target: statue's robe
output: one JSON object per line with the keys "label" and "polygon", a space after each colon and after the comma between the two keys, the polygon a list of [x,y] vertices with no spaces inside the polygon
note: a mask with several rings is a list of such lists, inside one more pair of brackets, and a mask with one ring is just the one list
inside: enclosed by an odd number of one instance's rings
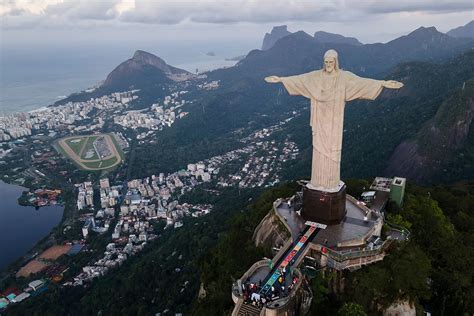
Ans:
{"label": "statue's robe", "polygon": [[338,70],[329,74],[322,69],[308,73],[287,77],[281,77],[282,82],[290,95],[301,95],[311,100],[311,109],[310,124],[312,128],[313,142],[312,172],[311,177],[311,186],[318,190],[331,191],[338,190],[340,179],[340,169],[345,102],[357,99],[375,100],[382,90],[382,81],[358,77],[349,71]]}

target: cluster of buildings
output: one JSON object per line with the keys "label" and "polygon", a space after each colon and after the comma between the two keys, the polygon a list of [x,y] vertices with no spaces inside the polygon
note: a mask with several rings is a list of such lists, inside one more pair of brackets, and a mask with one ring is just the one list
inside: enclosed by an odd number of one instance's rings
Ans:
{"label": "cluster of buildings", "polygon": [[[205,165],[199,164],[190,164],[189,167],[192,171],[183,170],[167,175],[161,173],[157,176],[153,175],[144,179],[135,179],[128,182],[127,187],[128,189],[120,209],[121,216],[127,216],[142,217],[148,220],[155,219],[165,219],[168,227],[178,228],[182,226],[182,219],[187,216],[192,216],[197,217],[209,213],[212,207],[209,205],[191,205],[187,203],[178,204],[178,200],[181,195],[189,191],[198,184],[206,181],[210,181],[210,170]],[[199,165],[199,169],[195,166]]]}
{"label": "cluster of buildings", "polygon": [[209,82],[205,82],[202,84],[198,84],[197,87],[201,89],[207,90],[211,90],[216,89],[219,87],[219,81],[211,81]]}
{"label": "cluster of buildings", "polygon": [[187,173],[191,175],[198,179],[200,178],[203,182],[209,182],[211,179],[211,174],[214,174],[220,170],[216,167],[213,167],[211,162],[210,164],[206,166],[207,165],[203,163],[199,163],[195,164],[193,163],[187,165]]}
{"label": "cluster of buildings", "polygon": [[114,117],[114,123],[128,129],[146,129],[149,131],[140,133],[137,137],[138,139],[142,139],[156,131],[162,130],[165,127],[169,127],[178,119],[185,117],[189,113],[183,111],[182,108],[186,103],[186,101],[180,97],[188,92],[186,91],[179,91],[167,96],[166,95],[163,101],[163,106],[158,103],[154,104],[150,107],[150,111],[144,112],[142,110],[138,111],[129,111],[122,115]]}
{"label": "cluster of buildings", "polygon": [[[82,272],[72,280],[63,284],[69,286],[80,286],[93,279],[104,275],[111,269],[119,266],[130,257],[141,251],[148,241],[154,240],[157,236],[154,231],[154,223],[159,220],[166,220],[167,227],[178,228],[183,225],[183,218],[187,216],[199,217],[210,213],[212,206],[204,204],[194,205],[186,203],[178,204],[178,198],[204,180],[196,178],[194,174],[205,174],[210,171],[199,163],[199,168],[190,168],[195,170],[191,172],[185,170],[167,175],[162,174],[141,179],[133,179],[119,186],[111,186],[108,178],[100,179],[99,185],[101,209],[94,213],[90,213],[83,216],[84,224],[82,231],[85,240],[89,235],[91,231],[102,234],[109,230],[118,210],[119,216],[111,234],[112,242],[108,244],[102,258],[87,266],[83,267]],[[92,203],[89,207],[93,209],[93,186],[90,181],[76,185],[79,197],[85,201],[87,195]]]}
{"label": "cluster of buildings", "polygon": [[[131,101],[138,98],[135,94],[138,90],[115,93],[97,98],[93,98],[88,101],[80,102],[69,102],[61,106],[46,108],[26,113],[15,113],[4,116],[0,116],[0,141],[7,141],[31,135],[36,131],[44,129],[47,130],[66,129],[70,132],[80,132],[96,130],[102,127],[104,123],[103,118],[105,113],[113,115],[114,111],[126,108]],[[82,120],[87,120],[87,124],[81,125]],[[93,119],[92,124],[89,119]],[[94,113],[93,118],[91,113]]]}
{"label": "cluster of buildings", "polygon": [[281,144],[276,144],[275,140],[269,141],[257,142],[254,151],[263,150],[267,153],[263,156],[250,155],[246,161],[242,169],[236,173],[230,175],[226,178],[220,180],[220,184],[224,186],[233,185],[237,184],[240,188],[249,188],[274,185],[280,182],[278,171],[281,171],[283,163],[289,160],[295,160],[299,152],[297,144],[286,139],[283,144],[285,146],[281,149]]}
{"label": "cluster of buildings", "polygon": [[287,161],[296,159],[299,152],[298,146],[287,138],[283,143],[278,143],[271,139],[273,133],[281,130],[283,125],[289,122],[291,117],[275,125],[257,131],[246,137],[241,140],[246,146],[245,147],[230,151],[222,155],[215,156],[198,163],[188,165],[188,171],[192,171],[204,174],[205,180],[207,177],[206,173],[197,166],[206,166],[209,174],[219,174],[220,169],[223,165],[232,161],[243,160],[243,167],[234,174],[219,176],[217,185],[224,187],[236,185],[243,188],[274,185],[280,181],[278,173],[282,168],[282,164]]}
{"label": "cluster of buildings", "polygon": [[[109,180],[107,177],[99,180],[100,208],[95,214],[91,213],[84,217],[84,224],[82,230],[83,237],[87,238],[90,231],[102,234],[108,231],[112,221],[115,217],[115,208],[120,202],[122,186],[121,185],[115,186],[110,186]],[[80,204],[83,205],[84,197],[83,199],[84,192],[86,202],[92,202],[92,205],[87,204],[87,207],[94,209],[93,198],[93,186],[91,181],[76,185],[79,191],[78,196],[78,210]],[[81,197],[83,200],[79,203]]]}
{"label": "cluster of buildings", "polygon": [[19,290],[16,288],[7,288],[4,292],[0,293],[0,311],[5,310],[11,304],[19,303],[26,300],[32,296],[35,296],[47,290],[46,282],[40,278],[39,280],[35,280],[29,283],[23,290]]}
{"label": "cluster of buildings", "polygon": [[[92,264],[83,267],[81,272],[71,281],[65,282],[63,286],[81,286],[85,283],[91,281],[95,278],[103,276],[109,272],[109,270],[122,265],[129,257],[134,255],[142,250],[146,243],[146,241],[139,240],[135,238],[131,238],[123,241],[116,241],[108,244],[104,253],[104,256],[96,261]],[[151,240],[157,237],[154,234],[150,239]]]}
{"label": "cluster of buildings", "polygon": [[[106,249],[102,258],[98,259],[97,261],[90,265],[83,267],[82,272],[74,278],[74,282],[67,282],[63,285],[68,285],[77,286],[82,285],[86,282],[98,277],[105,275],[109,270],[109,269],[117,267],[123,264],[129,257],[134,255],[142,250],[146,243],[146,239],[138,239],[135,234],[130,234],[130,238],[114,239],[114,241],[106,246]],[[157,235],[151,234],[149,236],[149,240],[155,239]]]}
{"label": "cluster of buildings", "polygon": [[82,210],[86,208],[92,208],[94,204],[93,192],[93,188],[92,183],[93,182],[87,181],[86,182],[78,184],[75,185],[78,190],[77,201],[77,206],[78,210]]}
{"label": "cluster of buildings", "polygon": [[104,208],[109,208],[113,207],[118,204],[118,200],[120,196],[120,191],[122,188],[122,186],[110,186],[109,179],[107,178],[102,178],[104,179],[100,179],[100,190],[99,188],[100,194],[100,198],[101,208],[106,209]]}
{"label": "cluster of buildings", "polygon": [[49,190],[51,189],[37,189],[36,191],[30,192],[27,193],[25,198],[27,199],[28,204],[39,207],[49,205],[53,205],[57,204],[57,202],[58,198],[61,193],[61,190],[57,189]]}
{"label": "cluster of buildings", "polygon": [[31,135],[31,124],[28,124],[28,127],[13,127],[5,128],[2,130],[0,130],[0,141],[8,141],[12,139],[20,138]]}

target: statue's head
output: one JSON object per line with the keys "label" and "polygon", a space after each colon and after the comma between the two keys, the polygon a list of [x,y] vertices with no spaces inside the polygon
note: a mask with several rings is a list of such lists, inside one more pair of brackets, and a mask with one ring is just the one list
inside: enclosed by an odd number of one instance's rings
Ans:
{"label": "statue's head", "polygon": [[330,73],[334,71],[338,71],[339,69],[338,58],[338,54],[335,50],[331,49],[324,54],[324,71]]}

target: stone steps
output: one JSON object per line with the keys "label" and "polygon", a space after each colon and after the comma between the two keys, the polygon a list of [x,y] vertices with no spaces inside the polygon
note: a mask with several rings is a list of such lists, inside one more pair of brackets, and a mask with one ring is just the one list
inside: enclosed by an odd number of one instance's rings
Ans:
{"label": "stone steps", "polygon": [[251,304],[242,304],[239,310],[238,315],[241,316],[259,316],[261,311],[261,308],[254,306]]}

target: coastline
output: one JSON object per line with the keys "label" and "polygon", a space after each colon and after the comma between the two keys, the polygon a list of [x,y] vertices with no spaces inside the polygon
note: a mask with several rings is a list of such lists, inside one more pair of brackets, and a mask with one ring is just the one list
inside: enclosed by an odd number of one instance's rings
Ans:
{"label": "coastline", "polygon": [[[31,110],[26,113],[34,113],[41,112],[48,109],[48,106],[41,106],[40,108]],[[16,113],[18,112],[14,112],[12,113]]]}
{"label": "coastline", "polygon": [[[64,89],[59,91],[54,91],[55,97],[48,98],[41,102],[42,105],[35,106],[31,105],[25,105],[25,100],[36,99],[40,97],[44,99],[44,90],[41,90],[33,96],[30,91],[26,89],[23,97],[17,97],[15,101],[13,102],[6,100],[0,99],[0,117],[20,113],[31,113],[40,112],[45,110],[52,105],[57,102],[64,99],[73,94],[81,91],[81,88],[73,83],[71,83],[71,89],[66,89],[71,92],[65,92]],[[218,69],[232,67],[238,62],[219,58],[209,60],[203,60],[190,62],[178,63],[175,66],[186,70],[194,74],[197,68],[200,74]],[[104,79],[98,79],[94,77],[89,80],[88,88],[82,89],[84,91],[93,87],[99,83]],[[22,111],[17,109],[24,107],[28,109]],[[57,81],[65,82],[64,80],[58,78]],[[13,89],[20,89],[22,87],[13,87]],[[8,94],[7,90],[4,94]],[[49,85],[54,87],[54,84]],[[107,74],[103,76],[105,78]]]}

